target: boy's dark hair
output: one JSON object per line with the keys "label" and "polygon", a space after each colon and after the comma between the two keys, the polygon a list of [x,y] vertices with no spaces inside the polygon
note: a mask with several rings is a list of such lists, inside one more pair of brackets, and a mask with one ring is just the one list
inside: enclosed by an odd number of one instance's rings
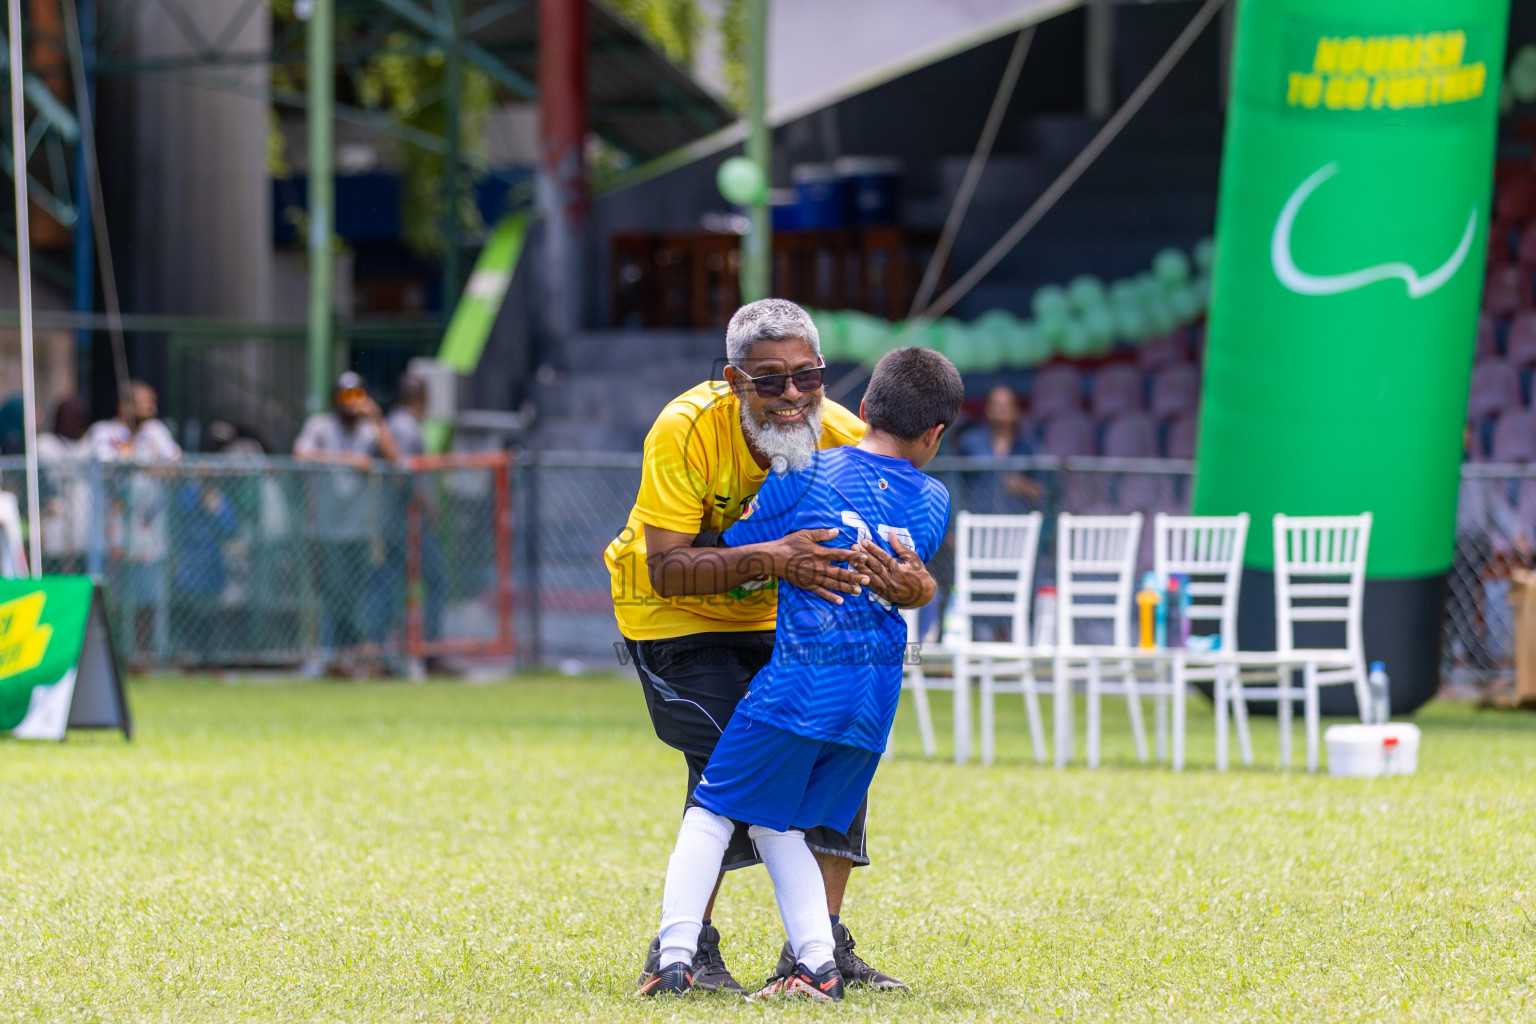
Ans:
{"label": "boy's dark hair", "polygon": [[915,440],[932,427],[941,424],[947,429],[958,417],[964,394],[963,382],[957,369],[945,356],[930,349],[918,347],[903,347],[891,351],[880,360],[873,371],[864,396],[864,414],[869,427],[908,441]]}

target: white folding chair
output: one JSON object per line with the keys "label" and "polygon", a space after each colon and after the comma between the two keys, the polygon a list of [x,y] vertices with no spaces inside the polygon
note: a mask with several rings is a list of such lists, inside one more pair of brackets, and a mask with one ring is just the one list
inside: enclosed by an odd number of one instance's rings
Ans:
{"label": "white folding chair", "polygon": [[[966,685],[956,689],[956,760],[962,762],[962,716],[965,747],[969,747],[969,682],[974,678],[979,682],[980,710],[980,760],[987,765],[993,762],[995,750],[994,696],[998,692],[1020,692],[1023,696],[1034,756],[1043,763],[1047,755],[1033,662],[1029,658],[1029,615],[1043,515],[1039,512],[1010,515],[982,515],[960,512],[956,524],[955,594],[964,627],[955,658],[955,677]],[[998,636],[1006,630],[1006,640]]]}
{"label": "white folding chair", "polygon": [[[1363,589],[1372,517],[1369,512],[1356,516],[1274,517],[1274,561],[1277,647],[1275,652],[1231,654],[1232,666],[1225,695],[1235,709],[1253,700],[1276,701],[1281,738],[1280,762],[1283,769],[1290,765],[1293,704],[1298,698],[1304,702],[1308,771],[1317,771],[1320,740],[1319,692],[1323,686],[1353,685],[1362,720],[1367,720],[1370,712],[1362,627]],[[1343,647],[1298,646],[1296,628],[1335,623],[1343,630]],[[1294,694],[1292,675],[1299,668],[1303,674],[1302,694]],[[1274,680],[1274,687],[1249,687],[1250,679]],[[1245,750],[1245,764],[1251,763],[1251,753]],[[1240,737],[1245,723],[1238,721]]]}
{"label": "white folding chair", "polygon": [[1058,638],[1053,664],[1056,765],[1063,766],[1071,760],[1074,736],[1072,701],[1073,682],[1080,676],[1085,679],[1087,698],[1087,762],[1090,767],[1098,766],[1100,739],[1100,699],[1105,693],[1125,695],[1139,760],[1147,761],[1147,747],[1137,681],[1132,662],[1120,653],[1119,683],[1106,683],[1101,665],[1104,657],[1131,647],[1129,635],[1135,568],[1143,518],[1140,513],[1118,516],[1076,516],[1064,512],[1058,517],[1056,562],[1058,602],[1057,616]]}
{"label": "white folding chair", "polygon": [[[1217,635],[1222,651],[1236,648],[1238,601],[1249,518],[1247,512],[1232,516],[1176,516],[1159,513],[1154,517],[1153,570],[1160,582],[1177,573],[1188,578],[1185,589],[1189,599],[1187,616],[1192,626],[1216,626],[1193,631]],[[1216,660],[1206,662],[1197,655],[1186,655],[1182,671],[1175,671],[1169,682],[1173,703],[1172,767],[1182,768],[1185,755],[1185,711],[1189,682],[1209,682],[1216,688],[1225,675]],[[1163,758],[1167,727],[1167,699],[1159,693],[1155,702],[1155,730],[1158,759]],[[1227,740],[1225,712],[1218,701],[1217,746],[1223,750]],[[1239,734],[1246,738],[1246,721]]]}
{"label": "white folding chair", "polygon": [[[927,758],[935,755],[935,742],[927,690],[954,688],[953,675],[949,678],[935,677],[930,680],[925,670],[929,664],[946,661],[953,663],[954,651],[941,643],[923,644],[920,630],[920,609],[904,609],[901,613],[907,627],[908,654],[903,666],[903,687],[912,693],[923,752]],[[891,744],[888,740],[885,757],[891,756]],[[915,659],[910,655],[913,651],[921,652]]]}

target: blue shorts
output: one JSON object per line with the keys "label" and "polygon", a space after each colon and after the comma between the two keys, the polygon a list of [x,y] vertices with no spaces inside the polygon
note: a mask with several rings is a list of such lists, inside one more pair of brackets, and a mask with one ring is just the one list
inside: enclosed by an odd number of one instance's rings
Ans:
{"label": "blue shorts", "polygon": [[863,803],[881,755],[866,749],[809,738],[758,722],[740,713],[733,716],[715,747],[693,796],[696,803],[727,818],[780,831],[826,826],[845,833]]}

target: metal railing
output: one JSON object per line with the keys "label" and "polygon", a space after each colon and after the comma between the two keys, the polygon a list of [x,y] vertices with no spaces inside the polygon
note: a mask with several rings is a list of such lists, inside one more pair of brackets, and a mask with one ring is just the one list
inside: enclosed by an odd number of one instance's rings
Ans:
{"label": "metal railing", "polygon": [[[360,663],[397,667],[413,658],[517,655],[528,664],[605,659],[618,636],[602,552],[624,525],[641,481],[640,454],[528,452],[427,457],[402,468],[378,461],[369,473],[282,458],[196,457],[158,465],[88,462],[45,463],[40,471],[45,571],[91,573],[103,578],[116,605],[123,650],[137,666]],[[1442,678],[1454,685],[1487,688],[1512,677],[1515,652],[1511,573],[1536,567],[1536,466],[1468,465],[1463,472],[1444,627]],[[942,457],[927,467],[950,487],[954,511],[1046,513],[1036,582],[1053,579],[1053,519],[1058,512],[1148,514],[1140,568],[1151,567],[1151,513],[1187,511],[1193,465],[1167,460]],[[20,458],[0,459],[0,486],[21,494],[24,480]],[[954,569],[945,549],[930,564],[943,589]]]}

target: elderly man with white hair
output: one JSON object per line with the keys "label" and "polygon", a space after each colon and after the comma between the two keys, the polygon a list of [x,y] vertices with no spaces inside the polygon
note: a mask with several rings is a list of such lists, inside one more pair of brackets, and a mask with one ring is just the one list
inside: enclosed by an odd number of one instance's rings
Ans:
{"label": "elderly man with white hair", "polygon": [[[606,552],[618,625],[639,676],[657,737],[683,753],[688,767],[687,807],[715,745],[752,680],[773,654],[777,580],[781,578],[837,604],[863,587],[905,606],[914,592],[931,596],[935,583],[922,567],[877,560],[865,552],[823,547],[837,530],[800,530],[771,542],[732,548],[717,547],[714,540],[742,516],[770,471],[803,468],[817,449],[858,443],[866,427],[859,417],[822,395],[824,367],[816,327],[804,309],[784,299],[764,299],[739,308],[727,327],[725,380],[703,382],[667,404],[645,440],[641,486],[628,522]],[[855,953],[852,933],[839,919],[851,866],[869,864],[864,833],[866,808],[861,808],[846,834],[822,827],[808,830],[805,837],[821,868],[836,945],[835,959],[845,984],[904,990],[907,985],[872,968]],[[710,921],[719,880],[704,917],[692,971],[694,989],[741,991],[722,959],[719,934]],[[760,863],[744,826],[739,826],[724,857],[723,871]],[[655,969],[659,950],[653,940],[642,977]],[[774,974],[793,971],[794,956],[782,956]]]}

